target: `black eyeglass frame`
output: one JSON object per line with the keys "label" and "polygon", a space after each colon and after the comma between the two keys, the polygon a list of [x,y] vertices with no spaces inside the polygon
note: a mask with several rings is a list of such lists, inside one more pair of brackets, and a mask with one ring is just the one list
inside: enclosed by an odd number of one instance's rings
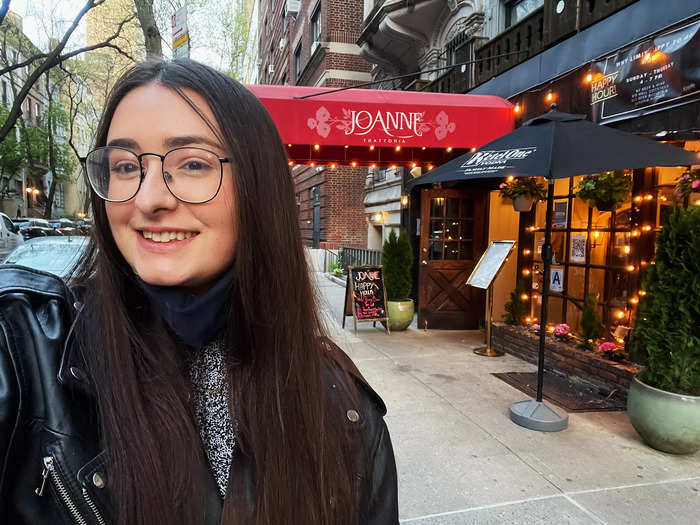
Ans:
{"label": "black eyeglass frame", "polygon": [[[104,146],[93,149],[85,156],[79,158],[91,188],[101,199],[107,202],[118,203],[126,202],[134,198],[138,193],[146,175],[142,161],[142,158],[146,156],[157,156],[161,161],[161,174],[169,193],[179,201],[188,204],[203,204],[211,201],[217,196],[221,188],[223,177],[223,164],[232,162],[228,157],[220,157],[214,152],[205,148],[198,147],[184,146],[170,150],[163,155],[146,152],[137,154],[129,149],[119,146]],[[185,149],[192,149],[204,151],[213,154],[219,160],[220,172],[219,182],[216,191],[212,197],[206,200],[200,201],[189,201],[181,198],[176,195],[169,186],[165,176],[164,164],[164,160],[169,153]],[[102,196],[96,189],[88,174],[87,165],[87,160],[89,156],[98,151],[108,149],[119,149],[130,153],[138,159],[140,173],[139,184],[136,190],[129,198],[118,200],[108,199]]]}

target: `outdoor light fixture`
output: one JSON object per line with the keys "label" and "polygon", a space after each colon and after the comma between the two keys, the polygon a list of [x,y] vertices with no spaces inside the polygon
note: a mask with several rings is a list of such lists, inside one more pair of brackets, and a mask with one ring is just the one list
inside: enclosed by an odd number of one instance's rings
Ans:
{"label": "outdoor light fixture", "polygon": [[[422,169],[419,167],[414,167],[416,168],[412,168],[409,173],[413,178],[417,178],[421,176],[422,172]],[[430,165],[428,169],[432,169],[432,167]]]}
{"label": "outdoor light fixture", "polygon": [[378,212],[378,213],[375,214],[374,217],[375,222],[381,222],[382,218],[382,214]]}
{"label": "outdoor light fixture", "polygon": [[408,197],[407,195],[403,195],[402,197],[401,195],[401,203],[404,207],[405,206],[408,204]]}
{"label": "outdoor light fixture", "polygon": [[34,195],[38,195],[40,192],[39,190],[35,188],[35,190],[34,188],[32,192]]}
{"label": "outdoor light fixture", "polygon": [[32,189],[31,187],[27,187],[26,190],[27,193],[30,194],[32,193]]}

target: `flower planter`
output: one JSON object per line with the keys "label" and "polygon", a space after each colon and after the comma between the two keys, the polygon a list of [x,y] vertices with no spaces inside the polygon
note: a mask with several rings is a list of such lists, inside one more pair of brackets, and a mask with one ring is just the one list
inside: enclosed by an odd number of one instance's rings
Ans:
{"label": "flower planter", "polygon": [[523,194],[525,195],[520,195],[514,198],[512,201],[515,211],[522,212],[528,212],[531,210],[535,200],[532,196]]}
{"label": "flower planter", "polygon": [[391,331],[404,331],[411,323],[414,316],[414,302],[410,299],[400,301],[387,301],[387,311],[389,319],[389,326]]}
{"label": "flower planter", "polygon": [[674,454],[689,454],[700,450],[700,396],[683,395],[664,391],[650,386],[635,377],[629,390],[627,411],[631,422],[637,432],[648,445],[658,450]]}
{"label": "flower planter", "polygon": [[602,201],[604,202],[595,201],[594,206],[600,211],[612,211],[617,207],[618,203],[618,201]]}

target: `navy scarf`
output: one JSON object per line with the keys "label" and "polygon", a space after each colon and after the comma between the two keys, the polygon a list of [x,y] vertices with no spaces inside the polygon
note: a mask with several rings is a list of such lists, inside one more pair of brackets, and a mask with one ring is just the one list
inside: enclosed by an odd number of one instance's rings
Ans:
{"label": "navy scarf", "polygon": [[189,345],[199,347],[211,342],[221,331],[225,325],[229,313],[226,307],[230,297],[231,286],[234,276],[232,267],[220,276],[212,288],[201,296],[196,296],[189,292],[186,288],[178,286],[161,286],[148,284],[139,278],[138,283],[148,296],[153,304],[176,335]]}

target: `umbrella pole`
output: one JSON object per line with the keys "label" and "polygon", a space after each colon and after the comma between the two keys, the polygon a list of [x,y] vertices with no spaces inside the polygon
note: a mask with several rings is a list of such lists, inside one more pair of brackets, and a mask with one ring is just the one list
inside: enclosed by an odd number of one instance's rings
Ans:
{"label": "umbrella pole", "polygon": [[545,237],[542,251],[543,269],[542,291],[541,295],[542,301],[540,319],[540,325],[538,357],[538,365],[537,402],[542,402],[545,350],[545,342],[547,322],[548,297],[549,289],[551,259],[552,253],[551,237],[554,185],[554,179],[548,177],[548,187],[545,222]]}
{"label": "umbrella pole", "polygon": [[536,400],[531,399],[514,403],[509,410],[509,415],[512,421],[519,425],[532,430],[541,431],[559,431],[568,427],[568,414],[561,416],[542,402],[543,389],[546,326],[547,318],[547,301],[549,289],[549,280],[552,250],[551,243],[552,215],[553,207],[554,181],[550,173],[547,179],[548,184],[547,203],[545,222],[545,239],[542,256],[543,262],[542,305],[541,310],[538,361],[538,383]]}

